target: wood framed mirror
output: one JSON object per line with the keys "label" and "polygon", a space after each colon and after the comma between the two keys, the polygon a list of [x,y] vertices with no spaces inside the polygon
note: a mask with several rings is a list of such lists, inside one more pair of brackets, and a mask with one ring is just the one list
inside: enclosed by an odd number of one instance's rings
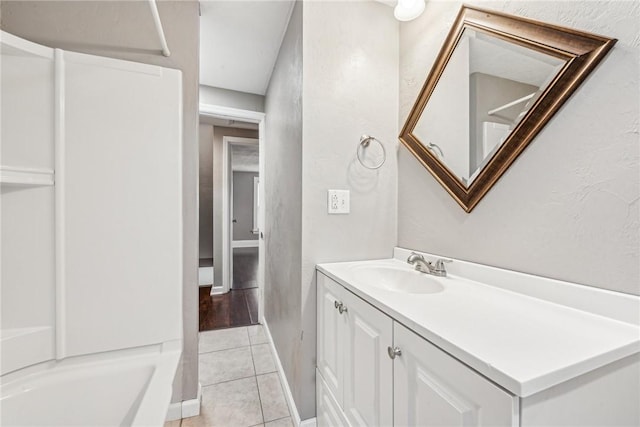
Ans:
{"label": "wood framed mirror", "polygon": [[471,211],[612,47],[617,40],[519,17],[463,5],[453,25],[400,134],[400,140],[447,190],[466,212]]}

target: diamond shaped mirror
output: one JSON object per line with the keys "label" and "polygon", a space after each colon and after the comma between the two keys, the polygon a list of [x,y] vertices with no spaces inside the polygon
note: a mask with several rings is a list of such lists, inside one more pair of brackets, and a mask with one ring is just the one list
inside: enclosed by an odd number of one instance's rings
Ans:
{"label": "diamond shaped mirror", "polygon": [[614,44],[616,40],[505,14],[463,6],[420,93],[400,135],[400,140],[434,176],[454,198],[466,212],[470,212]]}

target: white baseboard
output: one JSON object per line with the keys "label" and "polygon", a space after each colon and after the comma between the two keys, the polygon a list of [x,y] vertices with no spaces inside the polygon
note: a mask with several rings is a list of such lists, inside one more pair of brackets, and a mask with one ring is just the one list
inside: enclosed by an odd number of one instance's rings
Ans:
{"label": "white baseboard", "polygon": [[312,418],[303,420],[300,422],[299,427],[316,427],[317,421],[316,417]]}
{"label": "white baseboard", "polygon": [[200,383],[198,383],[198,390],[196,399],[189,400],[170,404],[167,412],[166,421],[172,421],[190,417],[198,416],[200,413],[200,408],[202,396],[202,387]]}
{"label": "white baseboard", "polygon": [[284,390],[286,399],[294,426],[299,427],[316,427],[316,418],[301,420],[300,416],[298,411],[282,365],[276,349],[266,320],[263,317],[262,322],[272,353],[274,356],[278,371]]}
{"label": "white baseboard", "polygon": [[182,418],[182,402],[177,402],[175,403],[171,403],[169,406],[166,417],[166,421],[171,421],[178,420]]}
{"label": "white baseboard", "polygon": [[226,293],[223,288],[222,286],[212,286],[210,293],[211,296],[216,295],[220,295]]}
{"label": "white baseboard", "polygon": [[212,286],[214,282],[214,267],[199,267],[198,274],[199,286]]}

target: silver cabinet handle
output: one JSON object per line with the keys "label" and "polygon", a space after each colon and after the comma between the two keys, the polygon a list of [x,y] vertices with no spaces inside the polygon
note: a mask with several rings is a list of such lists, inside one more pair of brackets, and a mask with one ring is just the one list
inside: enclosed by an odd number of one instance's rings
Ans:
{"label": "silver cabinet handle", "polygon": [[345,305],[341,302],[338,302],[337,300],[335,301],[334,302],[334,307],[339,310],[340,314],[342,314],[345,312],[347,312],[347,309]]}
{"label": "silver cabinet handle", "polygon": [[395,359],[397,357],[402,355],[402,352],[399,347],[393,347],[389,346],[387,350],[388,350],[388,354],[391,359]]}

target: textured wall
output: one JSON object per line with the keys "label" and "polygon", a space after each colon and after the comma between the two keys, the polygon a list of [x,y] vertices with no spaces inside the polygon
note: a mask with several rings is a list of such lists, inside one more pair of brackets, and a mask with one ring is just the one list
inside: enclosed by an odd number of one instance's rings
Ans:
{"label": "textured wall", "polygon": [[200,104],[216,105],[240,109],[262,112],[264,112],[264,103],[265,97],[261,95],[245,93],[231,90],[208,86],[204,85],[200,85]]}
{"label": "textured wall", "polygon": [[302,2],[296,2],[266,94],[265,110],[266,116],[265,169],[263,181],[265,192],[265,265],[264,315],[269,327],[286,376],[295,399],[299,401],[300,385],[299,362],[300,358],[301,232],[301,211],[302,107]]}
{"label": "textured wall", "polygon": [[217,126],[216,125],[213,129],[213,232],[214,238],[213,243],[214,273],[214,284],[221,287],[222,281],[222,264],[222,191],[223,183],[222,179],[223,175],[223,136],[231,136],[251,138],[258,138],[258,131]]}
{"label": "textured wall", "polygon": [[214,239],[213,230],[213,126],[200,123],[199,128],[199,258],[213,258],[213,243]]}
{"label": "textured wall", "polygon": [[[486,2],[470,1],[471,4],[617,38],[616,46],[533,141],[471,214],[466,214],[405,148],[399,150],[398,242],[401,246],[471,261],[593,286],[640,294],[639,231],[639,209],[640,187],[638,119],[639,115],[640,3],[628,1],[528,1]],[[400,25],[400,126],[404,122],[461,5],[458,1],[428,1],[423,15],[417,20]]]}
{"label": "textured wall", "polygon": [[57,48],[180,69],[183,74],[183,166],[184,274],[183,279],[184,349],[182,361],[174,386],[173,401],[194,399],[197,392],[197,342],[198,320],[197,281],[198,222],[197,199],[198,141],[197,137],[198,113],[198,77],[199,27],[198,2],[186,0],[157,2],[168,44],[172,54],[168,58],[161,56],[159,43],[148,4],[140,1],[2,1],[2,29],[37,43]]}
{"label": "textured wall", "polygon": [[[304,8],[303,71],[302,242],[302,319],[303,335],[300,375],[301,397],[296,401],[302,418],[314,417],[315,412],[316,294],[315,265],[322,262],[340,261],[389,257],[396,242],[396,170],[398,91],[398,42],[399,26],[390,8],[380,3],[369,2],[307,2]],[[376,171],[365,169],[356,161],[356,150],[361,135],[366,133],[374,136],[384,143],[388,155],[385,165]],[[351,196],[351,213],[347,215],[327,215],[327,189],[349,189]]]}

